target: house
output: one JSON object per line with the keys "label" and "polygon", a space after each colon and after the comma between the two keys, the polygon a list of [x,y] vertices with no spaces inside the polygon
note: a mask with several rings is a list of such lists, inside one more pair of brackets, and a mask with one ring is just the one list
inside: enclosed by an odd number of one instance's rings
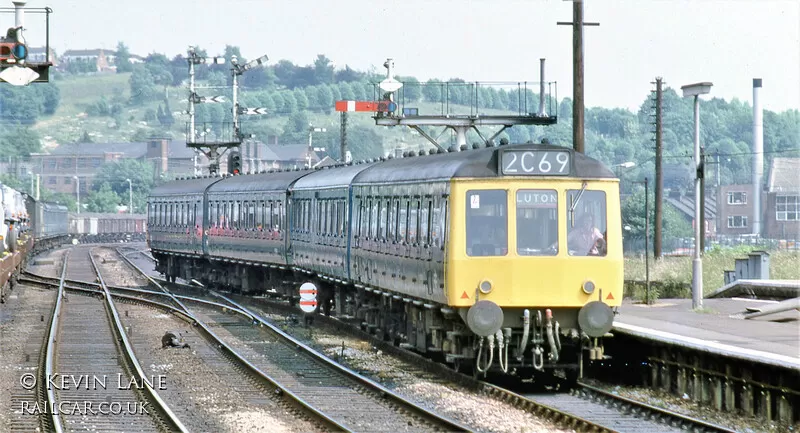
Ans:
{"label": "house", "polygon": [[[309,165],[313,167],[322,164],[319,166],[330,165],[335,162],[328,156],[326,162],[322,163],[327,156],[321,151],[308,150],[308,144],[293,144],[279,145],[277,136],[270,136],[266,143],[250,140],[244,142],[241,147],[241,152],[244,172],[257,172],[276,169],[282,169],[303,168]],[[223,163],[227,163],[227,158],[223,158]],[[227,164],[220,169],[226,168]]]}
{"label": "house", "polygon": [[[761,195],[761,231],[760,236],[771,239],[780,239],[795,240],[800,239],[800,174],[800,158],[773,158],[770,166],[766,185]],[[755,215],[754,191],[752,183],[719,186],[718,198],[721,204],[719,211],[720,234],[727,236],[739,236],[752,234]]]}
{"label": "house", "polygon": [[33,63],[44,63],[49,60],[53,66],[58,66],[57,58],[55,53],[52,47],[50,47],[49,52],[49,58],[47,55],[45,47],[30,47],[28,52],[27,61]]}
{"label": "house", "polygon": [[766,187],[766,197],[764,209],[763,228],[765,237],[773,239],[789,239],[796,240],[800,239],[800,158],[790,158],[781,157],[773,158],[770,168],[768,180]]}
{"label": "house", "polygon": [[112,72],[116,71],[115,61],[116,59],[116,52],[112,50],[96,49],[87,49],[83,50],[66,50],[60,57],[61,67],[65,68],[72,63],[86,62],[94,64],[96,72]]}

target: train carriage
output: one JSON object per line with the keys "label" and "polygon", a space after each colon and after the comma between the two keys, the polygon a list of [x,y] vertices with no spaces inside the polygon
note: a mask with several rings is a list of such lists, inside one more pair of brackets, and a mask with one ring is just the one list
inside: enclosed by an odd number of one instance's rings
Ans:
{"label": "train carriage", "polygon": [[[557,369],[574,378],[586,351],[592,360],[603,358],[601,337],[612,327],[613,311],[622,298],[622,250],[618,179],[599,162],[566,148],[542,144],[525,144],[404,158],[311,171],[284,171],[232,177],[182,180],[153,191],[149,210],[167,216],[151,236],[151,248],[159,260],[158,269],[170,278],[180,276],[247,292],[276,292],[297,301],[296,285],[309,280],[317,284],[322,311],[357,319],[364,326],[410,349],[441,354],[448,362],[482,371],[493,370],[528,376]],[[199,238],[186,231],[185,216],[203,229],[202,253],[185,245],[197,245]]]}

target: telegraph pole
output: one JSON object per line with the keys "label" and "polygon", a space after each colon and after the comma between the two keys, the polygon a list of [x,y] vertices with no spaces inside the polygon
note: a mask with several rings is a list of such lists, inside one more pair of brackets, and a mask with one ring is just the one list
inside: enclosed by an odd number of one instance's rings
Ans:
{"label": "telegraph pole", "polygon": [[571,25],[573,28],[573,146],[575,151],[585,153],[584,138],[584,103],[583,80],[584,76],[583,43],[583,26],[599,26],[599,23],[588,23],[583,21],[583,0],[573,0],[573,18],[572,22],[557,22],[557,25]]}
{"label": "telegraph pole", "polygon": [[663,175],[662,156],[663,152],[662,115],[663,80],[661,77],[657,77],[655,82],[656,86],[655,117],[655,141],[656,145],[655,149],[656,153],[655,166],[655,211],[654,234],[653,248],[654,252],[654,258],[657,260],[661,258],[662,250],[663,190]]}

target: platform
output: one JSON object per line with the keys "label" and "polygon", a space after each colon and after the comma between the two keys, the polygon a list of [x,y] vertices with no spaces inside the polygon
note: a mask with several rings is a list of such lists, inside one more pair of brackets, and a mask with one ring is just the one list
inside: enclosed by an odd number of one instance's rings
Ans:
{"label": "platform", "polygon": [[636,336],[746,360],[784,367],[793,367],[800,370],[800,312],[794,310],[776,315],[751,319],[733,318],[729,316],[745,312],[749,308],[772,305],[769,301],[733,298],[729,299],[705,299],[702,312],[691,311],[692,299],[660,299],[653,305],[636,304],[627,300],[620,307],[612,332]]}

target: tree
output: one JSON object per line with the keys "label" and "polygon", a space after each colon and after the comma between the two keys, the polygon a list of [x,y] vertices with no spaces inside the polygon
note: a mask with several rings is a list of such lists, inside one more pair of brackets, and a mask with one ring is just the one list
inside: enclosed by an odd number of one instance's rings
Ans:
{"label": "tree", "polygon": [[0,152],[4,157],[13,156],[28,156],[32,153],[41,151],[41,137],[36,131],[24,126],[18,125],[15,127],[5,127],[0,135]]}
{"label": "tree", "polygon": [[360,160],[384,156],[383,137],[376,132],[375,128],[368,128],[357,126],[349,128],[347,132],[348,136],[348,145],[354,160]]}
{"label": "tree", "polygon": [[126,179],[131,179],[133,191],[147,195],[150,191],[154,184],[153,175],[153,165],[148,162],[127,158],[114,161],[108,162],[100,166],[95,175],[93,185],[94,189],[99,190],[103,185],[107,183],[113,192],[122,197],[127,197],[129,187]]}
{"label": "tree", "polygon": [[116,57],[115,62],[117,67],[116,69],[117,73],[131,72],[133,66],[130,60],[130,53],[128,47],[121,41],[119,41],[116,50]]}
{"label": "tree", "polygon": [[140,105],[152,100],[158,92],[154,79],[150,71],[144,67],[138,65],[134,69],[129,79],[129,83],[131,92],[130,102],[135,105]]}
{"label": "tree", "polygon": [[89,212],[116,213],[118,205],[122,202],[120,196],[113,191],[109,183],[105,181],[98,190],[90,194],[84,201],[86,208]]}
{"label": "tree", "polygon": [[314,62],[314,70],[315,84],[332,84],[334,81],[334,68],[330,61],[324,54],[319,54]]}
{"label": "tree", "polygon": [[302,111],[309,109],[309,101],[304,90],[299,88],[295,88],[293,92],[292,92],[296,102],[296,106],[297,110]]}
{"label": "tree", "polygon": [[273,68],[274,73],[277,79],[277,83],[283,86],[290,87],[293,80],[296,67],[291,61],[283,59],[279,61]]}
{"label": "tree", "polygon": [[410,103],[416,102],[420,100],[422,96],[422,91],[421,86],[418,80],[414,77],[398,77],[399,81],[402,81],[404,85],[401,89],[402,93],[402,98],[405,102]]}
{"label": "tree", "polygon": [[284,131],[281,137],[281,141],[285,143],[302,143],[307,142],[309,124],[309,120],[306,111],[296,111],[291,114],[284,127]]}
{"label": "tree", "polygon": [[283,98],[282,112],[286,113],[294,113],[297,109],[297,102],[292,91],[285,91],[280,93]]}
{"label": "tree", "polygon": [[153,78],[154,84],[162,86],[170,85],[173,81],[172,75],[167,65],[163,65],[160,63],[145,63],[145,68],[149,71]]}
{"label": "tree", "polygon": [[346,64],[344,69],[335,72],[335,81],[340,83],[345,82],[355,82],[362,81],[365,77],[364,73],[353,70],[348,66]]}
{"label": "tree", "polygon": [[341,96],[341,100],[355,100],[355,96],[353,92],[352,87],[346,82],[339,82],[338,87],[340,91]]}
{"label": "tree", "polygon": [[442,101],[442,84],[441,80],[436,79],[428,80],[422,88],[422,93],[426,101],[430,102],[434,102],[438,103]]}
{"label": "tree", "polygon": [[330,88],[333,86],[324,85],[318,86],[318,103],[322,110],[326,114],[330,114],[334,107],[334,98]]}
{"label": "tree", "polygon": [[43,85],[38,85],[37,88],[41,91],[42,99],[42,105],[41,110],[42,114],[51,115],[55,114],[60,102],[60,91],[59,87],[52,83],[48,83]]}

